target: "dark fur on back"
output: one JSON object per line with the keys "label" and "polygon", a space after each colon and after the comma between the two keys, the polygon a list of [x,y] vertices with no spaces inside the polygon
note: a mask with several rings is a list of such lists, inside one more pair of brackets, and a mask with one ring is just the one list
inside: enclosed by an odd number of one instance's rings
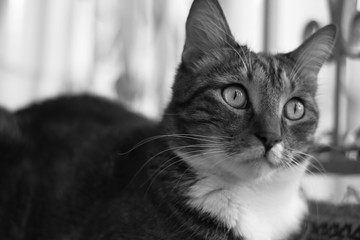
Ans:
{"label": "dark fur on back", "polygon": [[[121,162],[120,158],[127,158],[119,153],[129,149],[135,144],[152,133],[151,127],[153,123],[126,110],[118,105],[103,99],[87,96],[80,97],[64,97],[31,106],[14,114],[12,118],[17,120],[22,136],[21,141],[15,143],[10,141],[12,148],[5,146],[10,142],[1,143],[0,147],[13,152],[1,159],[1,164],[8,164],[0,169],[8,173],[1,178],[1,185],[10,186],[1,190],[1,221],[5,222],[0,227],[1,239],[63,239],[67,237],[76,239],[87,229],[86,224],[98,207],[107,202],[114,196],[118,195],[137,170],[142,163],[143,157],[137,157],[136,151],[131,154],[132,162]],[[146,131],[141,130],[146,127]]]}
{"label": "dark fur on back", "polygon": [[[246,222],[237,222],[242,209],[243,189],[267,190],[266,186],[274,182],[284,188],[293,186],[277,180],[288,177],[287,171],[300,177],[303,169],[297,170],[307,159],[302,154],[311,143],[318,119],[318,111],[315,99],[317,73],[330,53],[334,42],[336,30],[334,26],[326,26],[291,53],[274,55],[254,52],[234,40],[220,6],[216,0],[195,0],[191,8],[186,27],[186,40],[182,57],[173,88],[173,95],[161,121],[155,123],[125,109],[116,103],[97,97],[87,96],[63,97],[32,105],[14,113],[0,109],[0,239],[33,240],[92,240],[108,239],[137,240],[177,240],[192,239],[215,240],[250,239],[255,232],[247,233]],[[288,218],[295,223],[287,228],[285,239],[300,239],[303,230],[306,210],[298,213],[294,221],[290,215],[281,219],[285,224]],[[293,100],[298,104],[288,111],[298,111],[297,106],[304,107],[304,115],[295,120],[285,116],[286,105]],[[303,206],[295,180],[293,196],[285,201],[295,199],[295,204]],[[237,107],[228,102],[236,99],[241,93],[247,103]],[[251,210],[251,203],[262,198],[261,192],[248,202]],[[225,92],[230,89],[237,89],[229,99]],[[269,239],[277,238],[277,232],[269,231]]]}

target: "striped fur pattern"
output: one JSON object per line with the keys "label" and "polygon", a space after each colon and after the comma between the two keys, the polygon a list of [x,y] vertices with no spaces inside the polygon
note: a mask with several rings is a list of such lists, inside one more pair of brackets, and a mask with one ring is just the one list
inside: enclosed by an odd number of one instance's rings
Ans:
{"label": "striped fur pattern", "polygon": [[[178,182],[187,182],[187,184],[176,183],[186,189],[179,190],[185,199],[185,205],[199,214],[210,217],[223,226],[237,238],[253,240],[258,239],[264,240],[287,239],[299,232],[307,212],[306,204],[300,193],[300,181],[308,164],[307,150],[312,141],[318,123],[319,111],[315,100],[317,85],[316,78],[321,67],[331,53],[336,38],[336,28],[332,25],[322,28],[291,53],[273,55],[253,52],[246,46],[235,42],[220,6],[216,0],[195,0],[190,11],[186,27],[186,40],[182,57],[173,88],[173,97],[165,113],[161,125],[164,133],[177,137],[169,138],[167,144],[175,155],[175,159],[188,166],[186,171],[177,173],[179,177]],[[226,102],[223,91],[231,86],[242,88],[248,104],[243,108],[235,108]],[[300,101],[304,108],[304,114],[300,119],[292,120],[286,117],[285,111],[286,105],[291,100]],[[272,144],[268,144],[268,139],[273,139]]]}

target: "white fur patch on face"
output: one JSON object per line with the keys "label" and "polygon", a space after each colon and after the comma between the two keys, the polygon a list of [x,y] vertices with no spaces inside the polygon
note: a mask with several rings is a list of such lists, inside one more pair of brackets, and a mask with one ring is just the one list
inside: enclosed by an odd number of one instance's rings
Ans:
{"label": "white fur patch on face", "polygon": [[283,143],[281,142],[273,146],[269,152],[267,157],[270,162],[275,165],[280,165],[283,160],[284,148]]}
{"label": "white fur patch on face", "polygon": [[[221,171],[227,171],[230,169],[219,165],[227,165],[226,159],[210,159],[207,163],[213,166],[213,171],[204,168],[205,160],[199,156],[192,158],[178,152],[178,155],[191,165],[197,171],[200,180],[190,188],[188,195],[190,198],[189,205],[204,212],[208,213],[219,220],[223,222],[239,236],[243,236],[248,240],[280,240],[285,239],[291,234],[300,229],[302,220],[307,211],[307,205],[300,196],[300,181],[305,171],[307,163],[304,163],[291,168],[272,170],[267,169],[262,171],[269,172],[273,172],[265,177],[246,179],[241,177],[237,178],[231,178],[226,173],[221,173]],[[280,145],[276,151],[283,151]],[[239,166],[232,171],[240,170]]]}
{"label": "white fur patch on face", "polygon": [[252,147],[241,153],[230,156],[220,149],[210,149],[201,153],[197,153],[195,157],[177,150],[176,154],[186,161],[189,165],[203,175],[210,175],[217,178],[220,181],[228,182],[248,181],[263,178],[265,179],[271,177],[272,174],[278,170],[275,167],[281,164],[284,149],[282,143],[277,143],[267,155],[265,158],[264,153],[264,149],[262,146]]}

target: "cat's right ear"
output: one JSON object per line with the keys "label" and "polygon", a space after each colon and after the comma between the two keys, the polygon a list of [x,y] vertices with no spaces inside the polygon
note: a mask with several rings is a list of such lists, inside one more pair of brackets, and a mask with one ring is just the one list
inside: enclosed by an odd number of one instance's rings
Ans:
{"label": "cat's right ear", "polygon": [[204,54],[212,49],[220,48],[228,46],[229,44],[233,45],[235,42],[223,12],[217,0],[194,0],[186,23],[186,39],[184,49],[182,55],[182,61],[187,65],[192,64]]}
{"label": "cat's right ear", "polygon": [[322,66],[332,53],[336,40],[337,33],[337,29],[335,25],[331,24],[322,28],[315,33],[311,36],[302,44],[295,50],[288,55],[296,61],[297,68],[299,72],[316,77]]}

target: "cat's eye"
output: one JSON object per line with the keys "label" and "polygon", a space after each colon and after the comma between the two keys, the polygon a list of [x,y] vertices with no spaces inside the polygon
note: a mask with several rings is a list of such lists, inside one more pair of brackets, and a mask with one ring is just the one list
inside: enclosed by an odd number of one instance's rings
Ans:
{"label": "cat's eye", "polygon": [[289,119],[290,120],[298,120],[302,118],[304,116],[305,112],[305,108],[302,102],[298,99],[292,99],[286,103],[284,111],[285,117]]}
{"label": "cat's eye", "polygon": [[242,87],[238,86],[229,86],[223,90],[222,95],[226,103],[230,105],[231,107],[235,108],[242,109],[246,108],[247,104],[247,98],[245,90]]}

